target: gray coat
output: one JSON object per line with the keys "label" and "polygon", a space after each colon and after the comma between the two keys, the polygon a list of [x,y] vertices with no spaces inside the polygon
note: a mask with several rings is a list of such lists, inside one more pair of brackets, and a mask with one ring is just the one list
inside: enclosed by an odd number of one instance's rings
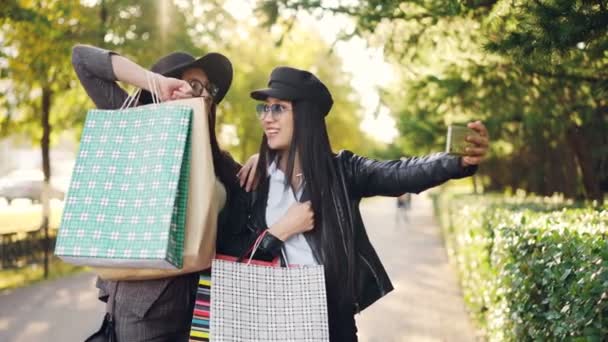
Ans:
{"label": "gray coat", "polygon": [[[172,278],[156,280],[121,282],[111,282],[98,279],[97,284],[100,300],[107,302],[115,301],[113,313],[115,321],[118,342],[126,341],[131,342],[144,341],[148,342],[173,341],[187,341],[188,338],[198,281],[198,274],[189,274]],[[111,56],[113,52],[86,45],[78,45],[73,48],[72,57],[72,63],[75,71],[82,85],[97,107],[101,109],[115,109],[120,108],[127,97],[127,93],[117,84],[111,62]]]}

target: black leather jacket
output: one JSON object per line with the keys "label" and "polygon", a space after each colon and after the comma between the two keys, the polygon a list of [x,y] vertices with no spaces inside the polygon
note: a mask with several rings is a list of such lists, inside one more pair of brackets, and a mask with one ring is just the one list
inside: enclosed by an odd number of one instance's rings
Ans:
{"label": "black leather jacket", "polygon": [[[354,230],[354,243],[356,255],[355,268],[355,311],[358,312],[364,309],[392,290],[393,286],[378,256],[367,235],[359,209],[361,198],[375,196],[399,196],[405,193],[418,193],[443,183],[448,180],[467,177],[475,173],[477,167],[462,168],[459,157],[443,153],[392,161],[378,161],[355,155],[349,151],[342,151],[335,156],[337,171],[341,180],[343,189],[348,194],[349,202],[339,204],[339,210],[343,212],[341,216],[350,221],[350,225]],[[263,229],[254,227],[267,227],[265,220],[265,211],[268,191],[262,185],[254,195],[252,209],[247,225],[251,233],[249,245]],[[279,256],[283,242],[270,234],[266,234],[254,257],[267,260]],[[312,240],[307,238],[314,255],[316,247]]]}

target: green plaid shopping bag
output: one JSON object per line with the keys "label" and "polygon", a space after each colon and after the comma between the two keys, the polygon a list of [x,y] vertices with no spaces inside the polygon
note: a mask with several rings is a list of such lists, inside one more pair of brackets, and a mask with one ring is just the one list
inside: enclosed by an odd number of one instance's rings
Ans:
{"label": "green plaid shopping bag", "polygon": [[88,112],[57,238],[55,254],[67,262],[82,265],[108,267],[162,268],[167,269],[181,268],[188,193],[188,180],[190,168],[190,137],[193,111],[191,107],[167,104],[152,104],[144,106],[119,110],[92,110]]}

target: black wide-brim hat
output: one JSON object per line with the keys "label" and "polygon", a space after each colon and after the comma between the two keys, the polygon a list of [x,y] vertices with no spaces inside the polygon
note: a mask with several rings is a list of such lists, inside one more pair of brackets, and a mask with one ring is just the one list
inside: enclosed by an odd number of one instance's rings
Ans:
{"label": "black wide-brim hat", "polygon": [[274,69],[271,73],[267,88],[256,90],[250,93],[252,98],[258,100],[263,101],[270,97],[288,101],[307,100],[316,104],[324,116],[328,114],[333,104],[333,100],[329,89],[313,74],[307,71],[289,67],[282,66]]}
{"label": "black wide-brim hat", "polygon": [[[233,69],[230,60],[225,56],[219,53],[209,53],[197,59],[189,54],[184,52],[173,52],[161,58],[151,67],[150,71],[169,77],[180,78],[186,69],[194,68],[198,68],[204,71],[210,81],[218,87],[219,91],[214,99],[215,103],[220,103],[225,96],[229,89],[233,78]],[[145,104],[152,103],[151,93],[143,89],[140,96],[140,103]]]}

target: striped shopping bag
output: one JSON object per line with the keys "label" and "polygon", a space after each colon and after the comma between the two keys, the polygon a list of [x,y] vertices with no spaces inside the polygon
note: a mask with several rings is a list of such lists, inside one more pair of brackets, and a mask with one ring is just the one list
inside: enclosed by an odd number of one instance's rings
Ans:
{"label": "striped shopping bag", "polygon": [[[199,280],[191,328],[190,337],[191,342],[197,341],[209,342],[210,338],[211,298],[211,269],[207,269],[199,273]],[[272,267],[279,267],[279,261],[277,258],[276,260],[269,262],[257,260],[251,260],[251,264]],[[232,262],[237,262],[238,258],[232,256],[217,254],[215,258],[220,260],[224,260]]]}
{"label": "striped shopping bag", "polygon": [[190,336],[190,341],[209,341],[210,306],[210,299],[211,277],[210,269],[201,272],[198,286],[194,311],[192,321]]}

